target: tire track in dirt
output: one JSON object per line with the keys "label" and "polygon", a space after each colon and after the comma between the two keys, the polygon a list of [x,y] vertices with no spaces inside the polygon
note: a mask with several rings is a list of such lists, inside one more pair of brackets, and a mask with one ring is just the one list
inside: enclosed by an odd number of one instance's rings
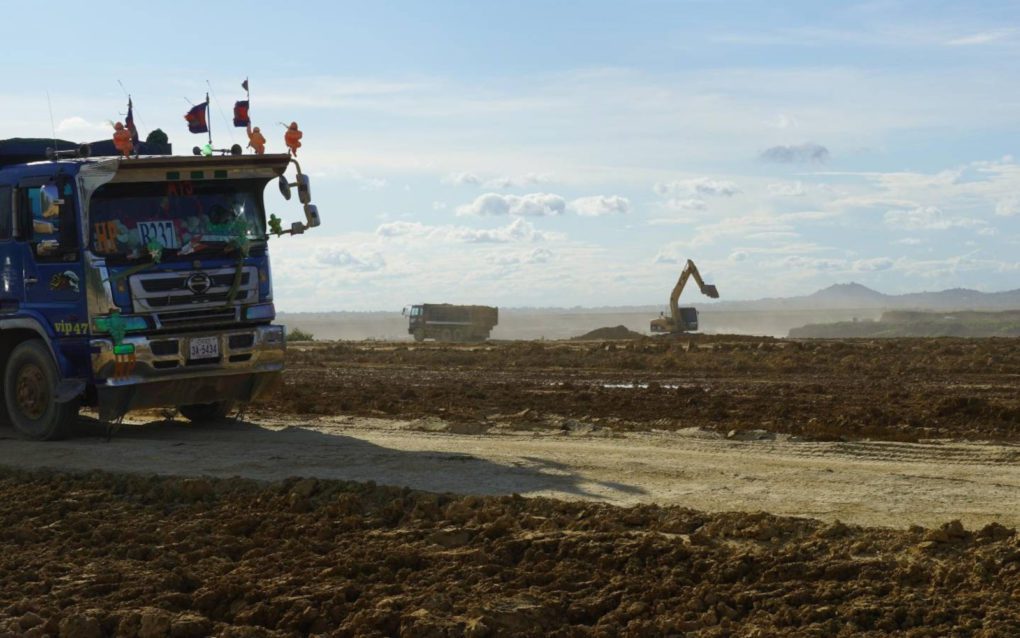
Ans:
{"label": "tire track in dirt", "polygon": [[[347,418],[336,419],[276,419],[199,428],[176,422],[155,422],[125,427],[109,444],[99,429],[86,423],[78,438],[46,444],[9,439],[0,450],[0,465],[71,470],[111,469],[140,474],[234,476],[274,481],[294,476],[363,481],[441,492],[487,495],[518,494],[576,500],[591,500],[623,505],[649,503],[684,506],[706,511],[756,511],[901,528],[910,524],[937,525],[957,517],[970,527],[996,522],[1020,527],[1020,506],[1015,497],[1020,478],[1015,445],[968,443],[909,444],[880,442],[735,441],[704,431],[617,433],[604,430],[585,434],[500,430],[470,435],[436,431],[437,420],[425,432],[420,421]],[[447,423],[452,430],[464,427],[462,423]]]}

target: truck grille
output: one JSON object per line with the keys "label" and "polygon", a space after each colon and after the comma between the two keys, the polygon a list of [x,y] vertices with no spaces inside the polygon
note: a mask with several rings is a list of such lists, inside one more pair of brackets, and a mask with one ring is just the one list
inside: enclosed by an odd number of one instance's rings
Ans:
{"label": "truck grille", "polygon": [[[153,273],[143,273],[130,277],[130,284],[134,311],[138,313],[159,313],[159,321],[164,325],[189,322],[196,323],[189,318],[193,316],[203,322],[207,320],[220,320],[227,315],[236,316],[234,305],[255,302],[258,296],[258,280],[256,267],[248,266],[242,268],[240,285],[232,304],[227,300],[233,284],[236,270],[232,267],[209,270]],[[188,280],[195,275],[206,275],[207,289],[197,292],[188,287]]]}
{"label": "truck grille", "polygon": [[201,325],[206,326],[224,324],[231,324],[237,321],[237,308],[232,306],[205,310],[164,313],[157,313],[155,316],[160,328],[171,328],[181,326],[196,326]]}

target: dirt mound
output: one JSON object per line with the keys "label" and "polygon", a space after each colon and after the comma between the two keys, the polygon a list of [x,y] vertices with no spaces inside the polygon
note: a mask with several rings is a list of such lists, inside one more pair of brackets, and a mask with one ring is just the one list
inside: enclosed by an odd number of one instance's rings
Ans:
{"label": "dirt mound", "polygon": [[624,340],[641,339],[646,335],[631,330],[622,325],[612,327],[604,327],[596,329],[577,337],[575,337],[571,340],[578,341],[611,340]]}
{"label": "dirt mound", "polygon": [[389,416],[405,418],[439,417],[446,421],[482,423],[494,415],[527,414],[529,427],[556,426],[557,419],[577,419],[615,430],[707,428],[726,434],[732,430],[765,430],[824,440],[867,438],[906,441],[930,438],[1020,440],[1020,350],[1013,339],[923,339],[798,341],[716,335],[687,335],[677,339],[489,343],[468,345],[353,342],[315,344],[289,352],[283,387],[256,408],[270,414]]}
{"label": "dirt mound", "polygon": [[649,505],[630,508],[515,497],[461,497],[355,483],[297,479],[266,485],[248,481],[138,477],[93,473],[78,476],[0,471],[0,544],[0,632],[6,635],[117,636],[297,636],[315,634],[346,636],[493,636],[722,635],[799,636],[903,633],[907,635],[1019,635],[1020,613],[1011,594],[1020,588],[1020,544],[1013,530],[994,524],[974,532],[954,521],[935,529],[870,529],[759,514],[710,515],[687,509]]}

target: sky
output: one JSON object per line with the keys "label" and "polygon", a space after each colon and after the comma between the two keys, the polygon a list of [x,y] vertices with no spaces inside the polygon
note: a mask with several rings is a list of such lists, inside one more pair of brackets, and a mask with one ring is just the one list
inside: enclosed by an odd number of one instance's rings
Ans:
{"label": "sky", "polygon": [[[269,152],[283,152],[283,122],[297,121],[305,135],[299,157],[324,223],[304,235],[271,240],[276,306],[282,311],[391,310],[422,301],[564,307],[664,304],[686,258],[693,259],[724,301],[805,294],[835,283],[858,282],[889,294],[960,287],[991,291],[1020,288],[1020,4],[1013,2],[864,1],[860,2],[641,1],[385,2],[220,3],[180,1],[134,5],[55,1],[43,22],[31,4],[3,2],[4,83],[0,88],[0,137],[52,135],[79,141],[105,138],[125,112],[128,90],[142,134],[161,127],[180,153],[203,139],[187,132],[182,114],[211,88],[213,137],[218,146],[247,140],[226,121],[244,78],[250,78],[252,120],[267,133]],[[294,202],[284,202],[271,185],[266,207],[289,222],[304,218]]]}

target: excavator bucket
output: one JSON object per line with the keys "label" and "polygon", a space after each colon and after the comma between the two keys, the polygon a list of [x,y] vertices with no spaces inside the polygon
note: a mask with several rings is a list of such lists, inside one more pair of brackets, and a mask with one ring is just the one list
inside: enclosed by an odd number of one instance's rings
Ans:
{"label": "excavator bucket", "polygon": [[701,290],[703,294],[711,298],[719,298],[719,293],[716,286],[710,284],[706,284]]}

